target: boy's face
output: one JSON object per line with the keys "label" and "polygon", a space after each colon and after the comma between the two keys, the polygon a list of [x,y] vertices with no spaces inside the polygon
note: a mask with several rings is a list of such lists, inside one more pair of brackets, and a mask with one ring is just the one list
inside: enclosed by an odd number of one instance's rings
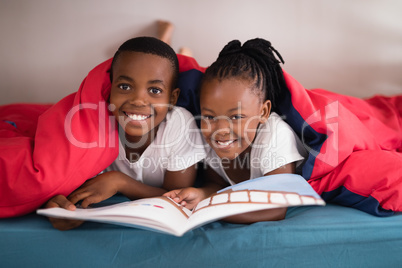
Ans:
{"label": "boy's face", "polygon": [[117,120],[126,133],[126,137],[135,141],[147,134],[151,134],[151,130],[154,130],[164,119],[170,107],[176,103],[179,93],[179,89],[172,90],[173,67],[168,59],[159,56],[137,52],[124,51],[119,56],[113,67],[113,79],[111,87],[110,102],[112,107],[112,111]]}
{"label": "boy's face", "polygon": [[220,158],[234,159],[249,148],[255,137],[259,123],[264,123],[269,116],[270,108],[270,101],[262,103],[260,97],[251,90],[251,83],[245,80],[233,78],[234,79],[224,79],[220,81],[216,79],[204,82],[201,90],[200,99],[201,113],[202,117],[201,124],[201,130],[207,142],[215,151]]}

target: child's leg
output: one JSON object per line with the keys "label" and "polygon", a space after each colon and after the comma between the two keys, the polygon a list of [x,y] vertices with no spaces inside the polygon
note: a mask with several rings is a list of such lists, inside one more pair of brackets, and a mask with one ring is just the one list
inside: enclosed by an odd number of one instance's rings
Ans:
{"label": "child's leg", "polygon": [[[160,20],[156,23],[158,23],[158,39],[170,45],[171,45],[171,40],[174,29],[174,25],[171,22],[167,21]],[[191,57],[193,56],[192,52],[189,48],[185,47],[181,47],[178,53],[183,55]]]}
{"label": "child's leg", "polygon": [[186,47],[182,47],[180,48],[178,53],[186,56],[193,57],[192,51],[188,48]]}
{"label": "child's leg", "polygon": [[164,21],[160,20],[156,23],[158,23],[158,39],[170,45],[171,45],[171,38],[173,33],[174,27],[174,25],[168,21]]}

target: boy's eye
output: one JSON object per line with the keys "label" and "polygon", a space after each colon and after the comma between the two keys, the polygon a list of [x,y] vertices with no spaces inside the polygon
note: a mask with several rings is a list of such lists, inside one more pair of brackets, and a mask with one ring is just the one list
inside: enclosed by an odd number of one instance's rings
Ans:
{"label": "boy's eye", "polygon": [[123,90],[130,90],[131,88],[129,85],[125,84],[120,84],[118,87]]}
{"label": "boy's eye", "polygon": [[229,118],[232,120],[238,120],[243,118],[243,116],[241,115],[234,115]]}
{"label": "boy's eye", "polygon": [[158,94],[162,93],[162,90],[158,88],[151,88],[150,87],[149,92],[153,94]]}

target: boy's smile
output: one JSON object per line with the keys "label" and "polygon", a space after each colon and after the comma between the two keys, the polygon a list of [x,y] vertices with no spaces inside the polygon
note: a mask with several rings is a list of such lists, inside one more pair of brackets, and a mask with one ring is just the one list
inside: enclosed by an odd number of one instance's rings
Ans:
{"label": "boy's smile", "polygon": [[151,115],[134,114],[129,114],[131,113],[124,112],[126,116],[130,118],[131,120],[136,121],[140,121],[145,120],[151,117]]}
{"label": "boy's smile", "polygon": [[243,153],[248,152],[255,137],[259,124],[265,122],[269,115],[270,109],[270,101],[262,102],[261,97],[254,93],[250,87],[251,83],[243,79],[233,78],[220,80],[216,79],[205,81],[202,86],[200,98],[202,120],[201,123],[201,130],[207,142],[215,151],[220,158],[226,158],[232,160]]}
{"label": "boy's smile", "polygon": [[144,132],[151,123],[152,125],[152,121],[150,122],[149,123],[151,116],[152,118],[152,114],[150,114],[142,112],[134,112],[136,111],[131,112],[125,111],[123,109],[124,119],[123,118],[124,122],[126,128],[131,127],[139,127],[144,128]]}
{"label": "boy's smile", "polygon": [[173,70],[171,62],[167,59],[156,55],[137,52],[124,51],[119,56],[113,69],[113,78],[110,99],[110,104],[114,105],[113,113],[120,125],[125,131],[127,139],[132,142],[136,142],[140,140],[145,136],[152,140],[160,123],[164,120],[170,107],[175,104],[179,93],[179,89],[172,89],[173,77]]}

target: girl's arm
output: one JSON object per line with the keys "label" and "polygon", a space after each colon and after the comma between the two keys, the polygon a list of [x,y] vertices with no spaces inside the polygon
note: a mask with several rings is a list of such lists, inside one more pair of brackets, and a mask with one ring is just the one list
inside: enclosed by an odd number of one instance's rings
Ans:
{"label": "girl's arm", "polygon": [[230,185],[219,175],[211,168],[208,166],[205,171],[204,175],[205,179],[205,182],[202,188],[204,195],[203,199],[204,199],[215,193],[220,190]]}
{"label": "girl's arm", "polygon": [[176,171],[166,171],[164,179],[163,188],[168,191],[175,189],[189,187],[194,185],[197,173],[197,164],[195,164],[184,170]]}
{"label": "girl's arm", "polygon": [[164,194],[164,196],[170,197],[176,202],[185,207],[189,209],[193,209],[200,201],[215,193],[219,190],[229,185],[214,171],[208,166],[204,174],[205,182],[203,186],[199,188],[190,187],[173,190]]}
{"label": "girl's arm", "polygon": [[[282,220],[286,217],[287,208],[278,208],[274,209],[270,209],[259,211],[241,214],[228,217],[223,220],[225,221],[233,223],[249,224],[261,221],[273,221]],[[294,162],[285,165],[266,174],[263,176],[286,173],[295,173],[296,166]]]}

